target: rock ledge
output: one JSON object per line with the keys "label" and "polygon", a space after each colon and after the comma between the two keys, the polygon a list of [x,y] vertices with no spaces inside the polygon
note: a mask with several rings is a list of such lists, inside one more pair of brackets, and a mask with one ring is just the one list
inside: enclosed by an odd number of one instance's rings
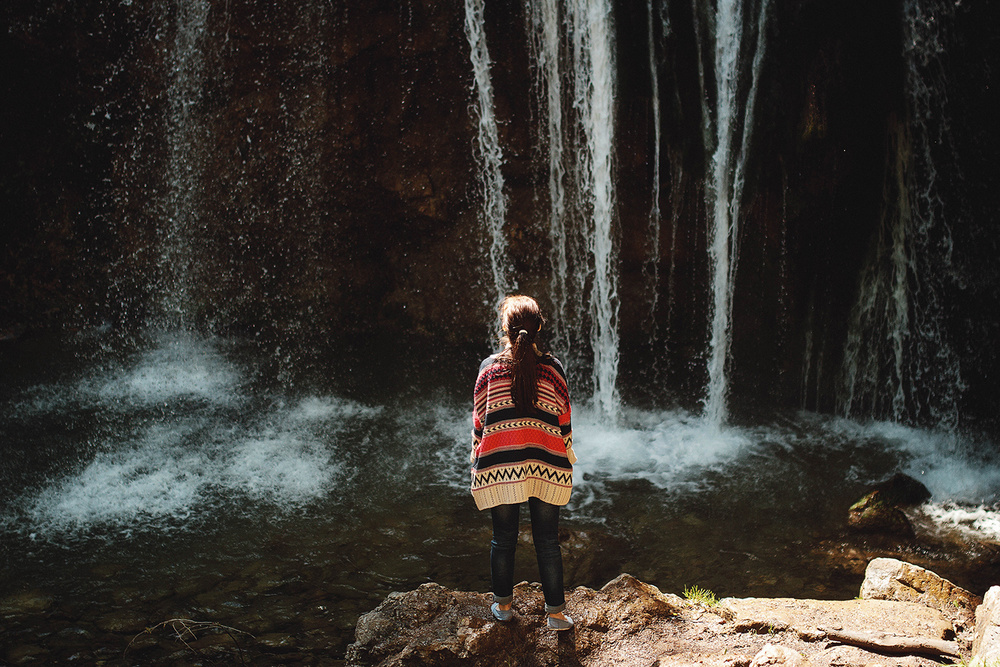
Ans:
{"label": "rock ledge", "polygon": [[[863,599],[839,601],[756,598],[723,600],[712,606],[685,600],[623,573],[598,591],[581,587],[567,593],[568,612],[576,621],[575,629],[560,634],[545,627],[541,586],[524,582],[515,587],[515,618],[509,623],[499,623],[490,616],[490,594],[449,590],[431,582],[412,591],[390,594],[376,609],[362,616],[356,628],[356,640],[347,650],[347,666],[469,666],[480,667],[561,665],[635,667],[690,665],[730,667],[759,667],[765,665],[821,665],[856,666],[895,665],[932,666],[999,654],[996,614],[982,612],[979,628],[966,627],[970,603],[979,599],[925,570],[913,572],[897,563],[878,563],[881,578],[888,567],[897,580],[908,572],[917,576],[923,588],[949,592],[962,614],[947,614],[934,607],[949,603],[941,596],[931,600]],[[1000,598],[1000,587],[986,595],[990,603]],[[892,596],[881,587],[879,595]]]}

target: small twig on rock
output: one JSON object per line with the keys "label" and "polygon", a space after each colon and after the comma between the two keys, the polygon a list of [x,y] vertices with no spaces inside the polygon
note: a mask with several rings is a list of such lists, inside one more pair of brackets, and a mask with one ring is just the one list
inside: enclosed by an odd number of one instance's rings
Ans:
{"label": "small twig on rock", "polygon": [[960,657],[958,646],[956,642],[928,638],[915,638],[879,633],[868,633],[826,628],[816,628],[831,640],[864,648],[893,653],[910,654],[927,654]]}

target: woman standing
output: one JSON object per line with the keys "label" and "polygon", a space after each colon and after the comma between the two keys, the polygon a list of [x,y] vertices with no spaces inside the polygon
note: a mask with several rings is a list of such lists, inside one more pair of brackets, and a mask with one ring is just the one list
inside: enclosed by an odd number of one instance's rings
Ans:
{"label": "woman standing", "polygon": [[472,493],[479,510],[491,509],[493,529],[490,557],[494,603],[490,606],[494,617],[503,622],[512,619],[513,574],[521,505],[527,503],[530,511],[533,541],[544,594],[548,628],[568,631],[574,623],[565,613],[562,559],[558,536],[559,507],[568,503],[572,489],[572,464],[577,460],[572,449],[571,411],[567,381],[561,363],[550,354],[542,354],[534,343],[544,321],[536,301],[528,296],[508,296],[500,305],[503,350],[482,361],[474,390]]}

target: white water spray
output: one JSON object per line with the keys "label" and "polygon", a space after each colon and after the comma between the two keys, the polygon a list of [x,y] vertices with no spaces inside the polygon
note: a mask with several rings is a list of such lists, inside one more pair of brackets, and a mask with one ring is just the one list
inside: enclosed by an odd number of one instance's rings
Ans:
{"label": "white water spray", "polygon": [[838,402],[845,415],[862,414],[897,420],[928,423],[950,431],[958,425],[958,404],[964,386],[958,359],[951,346],[943,316],[947,290],[959,280],[952,262],[951,222],[942,195],[942,170],[958,164],[950,132],[947,81],[943,71],[942,56],[946,50],[947,32],[954,17],[954,5],[938,0],[906,0],[903,18],[908,116],[893,128],[884,190],[882,222],[868,263],[863,271],[846,344]]}
{"label": "white water spray", "polygon": [[489,255],[494,284],[497,294],[497,303],[516,286],[508,278],[505,267],[509,265],[504,227],[507,203],[502,172],[503,156],[494,110],[492,83],[490,73],[491,62],[486,41],[484,17],[484,0],[465,0],[465,31],[470,47],[470,56],[473,68],[476,102],[474,106],[474,114],[477,120],[477,137],[476,150],[479,166],[483,200],[483,220],[490,239]]}
{"label": "white water spray", "polygon": [[179,0],[177,5],[174,43],[170,58],[170,83],[167,93],[167,150],[165,223],[160,230],[160,254],[158,267],[161,278],[159,289],[161,314],[169,324],[183,326],[192,287],[196,281],[194,261],[191,256],[191,235],[198,225],[200,216],[202,127],[197,116],[197,107],[201,99],[204,67],[203,48],[210,8],[207,0]]}

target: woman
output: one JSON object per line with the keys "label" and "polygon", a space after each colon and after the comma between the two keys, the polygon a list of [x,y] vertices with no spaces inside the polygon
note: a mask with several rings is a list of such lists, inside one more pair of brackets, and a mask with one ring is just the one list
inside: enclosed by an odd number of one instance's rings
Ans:
{"label": "woman", "polygon": [[536,301],[528,296],[508,296],[500,305],[503,351],[482,361],[474,390],[472,493],[479,510],[491,509],[493,529],[490,557],[494,603],[490,606],[494,617],[503,622],[512,619],[513,573],[521,504],[527,503],[530,511],[533,541],[544,594],[548,628],[568,631],[574,622],[562,612],[565,608],[562,559],[558,537],[559,507],[568,503],[572,489],[572,465],[576,459],[572,449],[571,411],[566,377],[560,362],[549,354],[541,354],[534,343],[544,321]]}

